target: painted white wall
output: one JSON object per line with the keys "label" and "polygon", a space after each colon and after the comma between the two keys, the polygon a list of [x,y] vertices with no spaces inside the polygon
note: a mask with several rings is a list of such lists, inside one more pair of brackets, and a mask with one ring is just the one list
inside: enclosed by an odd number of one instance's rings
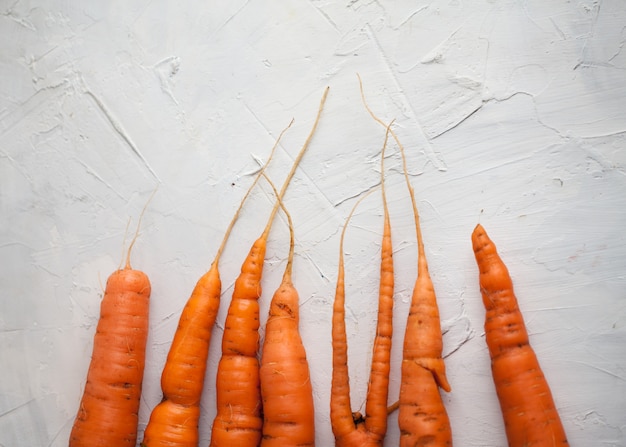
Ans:
{"label": "painted white wall", "polygon": [[[469,236],[477,222],[484,224],[509,267],[534,348],[548,379],[572,446],[624,446],[626,403],[626,87],[626,4],[623,0],[527,1],[193,1],[0,1],[0,293],[0,446],[65,446],[84,385],[104,281],[120,262],[128,218],[132,226],[156,184],[160,186],[146,213],[132,258],[134,267],[145,271],[152,280],[151,321],[140,429],[160,399],[159,377],[180,312],[196,280],[208,267],[233,212],[280,131],[295,117],[268,172],[279,185],[311,126],[323,88],[331,86],[327,104],[317,133],[284,199],[295,221],[296,249],[294,279],[301,296],[301,331],[308,353],[315,395],[318,446],[333,445],[329,421],[330,328],[340,230],[356,196],[379,183],[379,156],[385,130],[370,119],[361,102],[356,74],[360,72],[371,107],[385,120],[396,119],[395,127],[408,150],[408,161],[421,212],[426,249],[442,315],[448,374],[453,390],[445,396],[457,447],[506,445],[483,333],[483,313]],[[354,410],[363,409],[376,312],[382,213],[379,193],[364,201],[345,237],[350,372]],[[397,277],[391,396],[397,395],[403,331],[415,272],[416,245],[410,204],[396,147],[390,147],[387,176]],[[213,340],[202,410],[201,445],[207,445],[214,411],[213,386],[226,307],[243,257],[264,226],[273,198],[264,185],[248,201],[221,261],[224,293]],[[261,303],[263,322],[271,294],[279,283],[287,253],[288,231],[282,215],[276,222],[269,241]],[[393,415],[385,445],[397,445],[399,432]]]}

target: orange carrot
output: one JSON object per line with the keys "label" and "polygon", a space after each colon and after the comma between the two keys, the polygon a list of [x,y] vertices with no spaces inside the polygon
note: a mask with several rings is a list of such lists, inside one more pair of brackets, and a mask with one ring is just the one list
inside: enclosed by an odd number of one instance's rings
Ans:
{"label": "orange carrot", "polygon": [[163,399],[153,410],[145,430],[142,446],[146,447],[157,446],[197,446],[199,441],[198,425],[200,414],[200,404],[204,382],[212,331],[219,308],[221,291],[221,282],[218,266],[220,258],[233,227],[247,198],[268,165],[284,133],[291,126],[291,122],[277,139],[266,162],[247,191],[227,228],[217,253],[209,269],[198,281],[182,311],[161,377],[161,384]]}
{"label": "orange carrot", "polygon": [[[444,362],[442,358],[443,345],[439,314],[434,287],[429,274],[414,191],[408,177],[404,148],[395,133],[391,131],[402,155],[404,177],[409,191],[414,216],[418,249],[417,278],[415,283],[405,332],[401,370],[401,378],[398,421],[401,434],[399,446],[452,446],[452,436],[449,419],[439,391],[439,386],[449,393],[450,387],[446,377]],[[362,100],[367,110],[374,120],[385,127],[385,123],[374,114],[365,101],[362,83],[359,77]]]}
{"label": "orange carrot", "polygon": [[259,345],[259,307],[258,300],[261,294],[261,280],[267,241],[273,220],[289,183],[312,138],[319,121],[328,91],[327,87],[322,97],[315,122],[283,185],[265,228],[260,237],[255,241],[242,265],[240,274],[236,281],[225,324],[222,342],[222,356],[218,364],[216,383],[216,400],[217,412],[212,426],[211,447],[257,446],[261,440],[262,423],[259,375],[259,363],[257,357]]}
{"label": "orange carrot", "polygon": [[290,242],[288,259],[281,284],[274,294],[270,304],[269,315],[266,325],[260,368],[260,380],[264,419],[261,444],[262,447],[315,446],[314,409],[312,388],[306,353],[299,331],[299,295],[292,282],[292,269],[294,253],[294,231],[291,217],[283,205],[283,210],[289,222]]}
{"label": "orange carrot", "polygon": [[383,198],[384,220],[382,243],[378,316],[370,376],[366,398],[366,416],[351,411],[348,365],[347,364],[347,338],[345,324],[345,289],[343,251],[343,241],[346,227],[355,208],[351,212],[343,229],[340,241],[339,269],[333,310],[332,327],[333,366],[331,386],[330,413],[331,424],[337,447],[368,446],[382,446],[387,429],[387,407],[392,329],[393,295],[394,283],[391,232],[390,222],[384,187],[384,158],[389,132],[388,127],[381,156],[381,182]]}
{"label": "orange carrot", "polygon": [[99,320],[96,329],[91,360],[88,370],[85,387],[77,415],[72,428],[69,440],[69,447],[89,446],[94,447],[124,446],[135,447],[136,443],[138,423],[138,415],[145,361],[145,352],[149,322],[149,302],[151,286],[147,275],[141,271],[132,269],[130,262],[131,250],[138,236],[141,220],[154,191],[140,215],[135,235],[128,248],[125,267],[117,270],[109,276],[101,304]]}
{"label": "orange carrot", "polygon": [[540,447],[569,446],[568,442],[549,387],[534,351],[530,345],[527,330],[513,288],[513,284],[506,266],[498,254],[495,245],[490,239],[482,226],[478,224],[472,234],[472,245],[479,271],[479,280],[483,303],[486,309],[485,326],[485,334],[491,360],[492,374],[504,421],[509,447]]}

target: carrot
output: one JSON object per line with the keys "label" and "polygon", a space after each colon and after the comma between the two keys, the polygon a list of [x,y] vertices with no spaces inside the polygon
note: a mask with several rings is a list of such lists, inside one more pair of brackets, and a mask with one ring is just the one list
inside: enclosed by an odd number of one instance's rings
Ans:
{"label": "carrot", "polygon": [[117,270],[110,275],[107,281],[100,309],[100,314],[95,333],[91,360],[89,366],[84,390],[76,417],[73,424],[69,440],[69,447],[88,446],[92,447],[123,446],[135,447],[137,438],[138,416],[145,362],[145,352],[149,323],[149,302],[151,287],[148,276],[143,272],[132,268],[130,262],[131,250],[138,236],[141,220],[155,189],[143,209],[138,222],[136,232],[127,250],[125,267]]}
{"label": "carrot", "polygon": [[531,447],[564,446],[569,445],[550,390],[534,351],[530,345],[527,330],[513,288],[512,281],[506,266],[498,254],[495,246],[482,226],[478,223],[471,236],[474,253],[479,270],[479,280],[483,303],[486,310],[485,325],[486,340],[491,360],[492,375],[501,409],[508,441],[510,447]]}
{"label": "carrot", "polygon": [[247,191],[227,228],[217,253],[209,269],[197,282],[181,314],[161,377],[161,384],[163,399],[153,410],[145,430],[142,446],[197,446],[199,441],[198,427],[200,414],[200,405],[204,382],[212,331],[219,308],[221,291],[221,280],[218,266],[220,258],[233,227],[247,198],[267,167],[284,133],[291,126],[291,122],[279,135],[266,162],[257,175]]}
{"label": "carrot", "polygon": [[383,199],[384,218],[383,235],[381,249],[381,261],[378,315],[370,375],[366,397],[366,416],[351,411],[348,365],[347,364],[347,338],[345,324],[345,290],[343,248],[343,240],[348,222],[359,202],[355,205],[344,226],[340,241],[339,269],[333,310],[332,327],[333,367],[331,384],[330,415],[332,429],[337,447],[366,446],[382,446],[387,429],[387,405],[390,363],[394,281],[392,251],[391,230],[384,185],[384,158],[389,132],[387,127],[381,158],[381,183]]}
{"label": "carrot", "polygon": [[328,91],[327,87],[323,94],[316,119],[312,129],[286,178],[264,230],[260,237],[254,242],[241,268],[241,272],[235,283],[234,290],[226,318],[222,342],[222,355],[218,364],[216,380],[216,403],[217,411],[212,427],[210,446],[257,446],[260,441],[263,422],[261,412],[262,403],[260,394],[259,367],[257,356],[259,345],[259,307],[258,300],[261,294],[261,280],[267,241],[273,220],[289,183],[313,136],[318,124]]}
{"label": "carrot", "polygon": [[299,331],[299,295],[292,282],[292,269],[294,253],[294,232],[292,218],[280,202],[289,223],[290,242],[288,259],[282,281],[272,298],[267,321],[260,365],[260,380],[264,419],[262,433],[261,447],[315,446],[314,409],[312,388],[306,353]]}
{"label": "carrot", "polygon": [[[410,196],[414,217],[418,250],[417,276],[413,291],[410,308],[405,331],[401,369],[401,377],[398,421],[401,434],[400,439],[400,446],[452,446],[452,435],[449,419],[439,391],[440,387],[449,393],[451,389],[445,374],[445,366],[442,356],[443,345],[439,314],[434,287],[429,273],[414,190],[408,177],[406,159],[404,148],[396,134],[390,130],[400,150],[403,164],[403,172]],[[384,122],[375,115],[365,101],[362,82],[359,76],[361,95],[365,107],[374,120],[384,126]]]}

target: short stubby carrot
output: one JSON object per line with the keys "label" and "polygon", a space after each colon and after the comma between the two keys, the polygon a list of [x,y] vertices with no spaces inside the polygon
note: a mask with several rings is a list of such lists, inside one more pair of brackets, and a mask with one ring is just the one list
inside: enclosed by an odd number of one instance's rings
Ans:
{"label": "short stubby carrot", "polygon": [[369,382],[366,397],[366,414],[353,413],[351,409],[347,349],[347,339],[345,323],[345,280],[343,254],[343,241],[346,228],[358,202],[352,210],[343,228],[340,243],[339,267],[332,319],[332,344],[333,352],[330,406],[331,427],[338,447],[382,446],[387,430],[388,408],[387,404],[391,353],[394,280],[391,228],[384,187],[384,158],[389,132],[388,127],[381,157],[381,180],[383,195],[384,223],[381,250],[381,258],[378,313]]}
{"label": "short stubby carrot", "polygon": [[299,295],[292,281],[292,271],[294,252],[294,234],[293,223],[287,210],[283,207],[289,223],[290,237],[290,244],[288,260],[281,283],[272,298],[265,328],[265,333],[260,364],[260,382],[264,416],[262,434],[261,447],[311,447],[315,445],[315,422],[313,393],[306,353],[299,330]]}
{"label": "short stubby carrot", "polygon": [[561,447],[569,445],[547,381],[541,369],[535,353],[529,343],[529,338],[522,314],[518,305],[509,271],[497,252],[496,247],[482,226],[478,223],[472,234],[472,245],[479,271],[479,282],[484,306],[486,310],[485,323],[485,334],[491,360],[492,375],[501,409],[508,441],[510,447]]}
{"label": "short stubby carrot", "polygon": [[128,249],[125,267],[115,271],[108,278],[100,308],[100,314],[95,333],[91,360],[84,390],[70,435],[69,447],[101,447],[120,446],[135,447],[138,428],[138,416],[144,371],[146,346],[149,327],[149,302],[151,291],[151,285],[148,276],[143,272],[132,268],[130,262],[130,254],[139,230],[139,223],[135,236]]}
{"label": "short stubby carrot", "polygon": [[248,189],[225,232],[221,244],[209,269],[197,282],[181,314],[161,377],[162,400],[152,411],[144,433],[143,447],[165,446],[170,447],[197,447],[199,440],[199,428],[200,408],[212,332],[220,304],[221,288],[221,280],[219,272],[219,262],[227,241],[244,203],[272,158],[273,154],[289,124],[278,137],[267,160]]}
{"label": "short stubby carrot", "polygon": [[222,355],[219,361],[216,376],[216,403],[217,411],[213,422],[210,447],[256,446],[260,443],[263,423],[260,387],[258,352],[259,348],[259,299],[262,293],[261,284],[267,241],[274,217],[279,207],[287,187],[308,147],[318,124],[328,92],[326,87],[322,97],[315,122],[311,131],[288,173],[262,235],[254,242],[242,265],[240,275],[236,280],[224,327],[222,342]]}

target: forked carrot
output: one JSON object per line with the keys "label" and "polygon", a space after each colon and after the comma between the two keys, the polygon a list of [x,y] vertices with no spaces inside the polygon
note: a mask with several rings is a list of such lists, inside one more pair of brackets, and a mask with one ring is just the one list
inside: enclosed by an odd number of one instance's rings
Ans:
{"label": "forked carrot", "polygon": [[256,446],[260,443],[262,429],[262,405],[260,393],[258,352],[259,344],[259,307],[258,300],[261,294],[261,281],[267,241],[273,220],[290,181],[312,138],[317,127],[328,92],[327,87],[323,94],[313,127],[294,163],[284,183],[262,234],[253,244],[241,268],[241,272],[235,283],[234,290],[227,314],[222,341],[222,355],[218,365],[216,381],[216,400],[217,412],[212,426],[211,447]]}
{"label": "forked carrot", "polygon": [[359,202],[355,205],[344,226],[340,241],[339,267],[335,299],[333,306],[332,329],[333,364],[330,404],[330,416],[332,429],[337,447],[382,446],[387,430],[387,405],[391,349],[394,278],[392,252],[391,229],[384,185],[384,160],[389,132],[388,127],[381,155],[381,183],[383,199],[384,218],[383,235],[381,247],[381,261],[378,315],[370,375],[366,397],[366,414],[352,413],[350,399],[349,375],[347,360],[347,339],[345,323],[345,289],[343,251],[343,240],[348,222]]}
{"label": "forked carrot", "polygon": [[[401,366],[401,381],[399,395],[399,410],[398,421],[401,434],[400,439],[400,447],[417,446],[452,446],[452,434],[449,419],[439,391],[440,387],[449,393],[451,388],[446,377],[444,361],[442,357],[443,343],[439,312],[433,283],[429,273],[414,190],[408,176],[406,159],[404,148],[396,134],[391,129],[391,133],[399,147],[402,158],[404,175],[411,201],[414,217],[418,250],[417,265],[417,276],[413,291],[403,344],[403,360]],[[374,120],[384,126],[384,122],[374,114],[366,102],[360,77],[359,78],[361,94],[365,107]]]}
{"label": "forked carrot", "polygon": [[101,303],[100,314],[94,338],[92,355],[83,394],[68,442],[70,447],[88,446],[93,447],[125,446],[135,447],[138,427],[138,415],[145,362],[145,352],[149,322],[149,302],[151,286],[147,275],[141,271],[132,269],[130,262],[131,250],[138,236],[141,220],[153,193],[141,212],[134,237],[128,248],[125,267],[117,270],[109,276]]}
{"label": "forked carrot", "polygon": [[513,288],[512,281],[507,268],[497,252],[495,244],[491,240],[482,226],[478,223],[472,234],[472,245],[479,271],[479,280],[483,303],[486,310],[485,323],[485,334],[491,360],[492,374],[503,417],[509,447],[563,447],[569,445],[549,387],[534,351],[530,345],[527,330]]}
{"label": "forked carrot", "polygon": [[200,406],[213,327],[219,309],[221,290],[221,281],[218,265],[227,241],[244,203],[268,165],[284,133],[291,126],[291,122],[279,135],[266,162],[262,167],[242,199],[225,233],[216,255],[208,271],[199,279],[183,309],[167,358],[161,377],[161,387],[164,398],[153,410],[145,430],[142,446],[146,447],[159,446],[185,446],[194,447],[198,445],[199,439],[198,427],[200,414]]}
{"label": "forked carrot", "polygon": [[264,419],[262,434],[261,447],[311,447],[315,445],[315,419],[312,387],[306,353],[299,331],[299,298],[298,293],[292,282],[292,270],[294,254],[294,229],[291,217],[281,201],[281,205],[288,220],[290,235],[289,255],[281,284],[274,294],[270,304],[269,315],[267,320],[260,364],[260,380]]}

